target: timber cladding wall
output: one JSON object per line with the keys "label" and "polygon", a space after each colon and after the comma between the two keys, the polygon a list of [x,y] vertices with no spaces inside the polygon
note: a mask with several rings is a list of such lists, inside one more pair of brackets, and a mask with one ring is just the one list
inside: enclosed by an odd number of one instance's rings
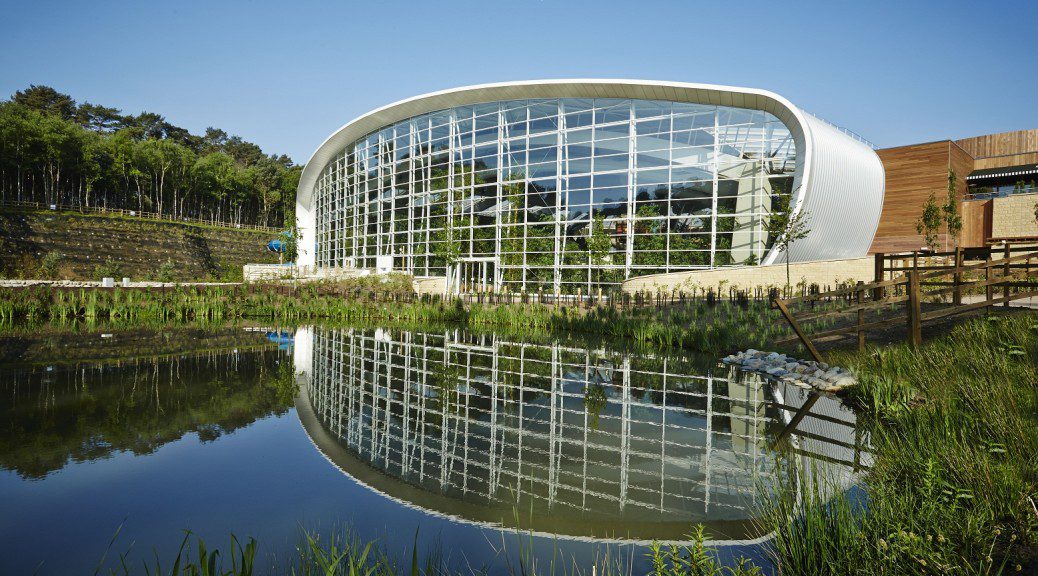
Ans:
{"label": "timber cladding wall", "polygon": [[1028,164],[1038,164],[1038,129],[1032,129],[981,136],[958,140],[954,143],[975,158],[974,165],[975,170],[1010,167]]}
{"label": "timber cladding wall", "polygon": [[[885,194],[882,214],[870,252],[894,252],[920,249],[926,242],[916,230],[916,224],[930,195],[934,195],[938,204],[943,204],[947,194],[947,182],[949,170],[954,170],[958,178],[958,193],[960,201],[966,192],[965,178],[973,169],[973,157],[953,142],[945,140],[937,142],[886,149],[876,151],[883,163],[886,174]],[[943,234],[939,234],[939,244],[954,244]]]}
{"label": "timber cladding wall", "polygon": [[1000,133],[963,139],[954,142],[974,158],[986,158],[1003,156],[1018,155],[1030,152],[1038,152],[1038,129],[1026,130]]}

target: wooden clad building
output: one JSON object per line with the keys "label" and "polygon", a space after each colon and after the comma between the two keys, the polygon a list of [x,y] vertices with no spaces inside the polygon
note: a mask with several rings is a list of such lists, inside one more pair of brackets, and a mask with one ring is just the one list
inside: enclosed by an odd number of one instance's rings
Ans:
{"label": "wooden clad building", "polygon": [[[885,168],[885,195],[881,218],[870,251],[874,253],[916,250],[925,246],[925,239],[915,230],[923,208],[932,193],[939,205],[946,201],[949,171],[954,171],[957,177],[957,191],[963,223],[959,244],[963,246],[980,246],[993,236],[995,201],[990,198],[968,199],[968,177],[976,171],[1038,164],[1038,128],[955,140],[947,140],[876,150]],[[942,248],[954,246],[955,241],[942,232],[937,241]]]}

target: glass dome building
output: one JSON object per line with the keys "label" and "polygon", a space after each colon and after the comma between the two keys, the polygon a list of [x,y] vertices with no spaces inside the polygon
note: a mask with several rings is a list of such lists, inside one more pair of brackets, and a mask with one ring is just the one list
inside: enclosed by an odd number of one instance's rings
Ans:
{"label": "glass dome building", "polygon": [[768,217],[781,209],[807,212],[811,234],[790,250],[791,262],[865,256],[874,235],[883,202],[883,167],[870,146],[859,138],[806,113],[776,94],[761,90],[683,83],[603,80],[562,80],[491,84],[444,91],[412,98],[373,111],[341,127],[320,146],[304,169],[297,192],[298,264],[319,268],[354,268],[403,271],[419,277],[447,277],[450,291],[497,290],[573,293],[647,274],[782,262],[785,256],[767,233]]}

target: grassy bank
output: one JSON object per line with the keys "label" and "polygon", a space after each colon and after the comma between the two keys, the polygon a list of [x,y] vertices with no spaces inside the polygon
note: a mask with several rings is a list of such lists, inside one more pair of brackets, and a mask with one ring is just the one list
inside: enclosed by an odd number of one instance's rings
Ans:
{"label": "grassy bank", "polygon": [[896,345],[854,353],[833,353],[833,362],[855,368],[862,384],[849,392],[848,401],[859,407],[859,421],[871,435],[875,462],[864,481],[865,500],[856,502],[846,495],[830,502],[816,497],[788,499],[771,512],[777,532],[776,559],[784,574],[963,574],[1036,573],[1038,565],[1038,315],[1025,313],[969,320],[918,350]]}

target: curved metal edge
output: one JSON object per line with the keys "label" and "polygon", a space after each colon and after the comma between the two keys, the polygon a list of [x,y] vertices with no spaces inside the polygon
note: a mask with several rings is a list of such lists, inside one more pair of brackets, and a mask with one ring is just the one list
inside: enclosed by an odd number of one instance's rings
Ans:
{"label": "curved metal edge", "polygon": [[[811,233],[805,239],[794,242],[790,249],[789,262],[799,262],[859,258],[868,254],[881,216],[885,192],[885,170],[877,154],[868,145],[849,136],[828,123],[805,113],[805,131],[808,147],[813,153],[805,167],[807,175],[794,202],[794,210],[807,213],[807,225]],[[774,264],[786,262],[786,255],[774,246],[761,264]]]}

